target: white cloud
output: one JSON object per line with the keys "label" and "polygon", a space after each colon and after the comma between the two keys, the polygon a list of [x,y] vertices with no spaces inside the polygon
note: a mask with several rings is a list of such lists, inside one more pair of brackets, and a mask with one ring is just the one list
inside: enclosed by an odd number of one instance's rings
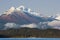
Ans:
{"label": "white cloud", "polygon": [[37,24],[34,23],[30,24],[20,25],[20,27],[24,27],[33,28],[41,29],[42,30],[50,28],[47,24],[49,23],[45,22],[41,23],[43,22],[41,22]]}
{"label": "white cloud", "polygon": [[14,28],[14,29],[27,27],[28,28],[34,28],[43,29],[47,29],[49,27],[45,24],[47,24],[45,21],[44,23],[40,23],[36,24],[35,23],[29,24],[20,25],[15,23],[6,23],[4,26],[6,27],[3,29],[7,30],[6,29]]}
{"label": "white cloud", "polygon": [[3,26],[5,26],[4,30],[5,29],[15,28],[13,29],[17,28],[15,29],[24,27],[33,28],[37,28],[37,25],[33,23],[31,24],[19,25],[20,24],[11,23],[7,23]]}
{"label": "white cloud", "polygon": [[58,27],[56,26],[60,27],[60,21],[55,21],[57,20],[50,22],[47,24],[51,26],[55,26]]}
{"label": "white cloud", "polygon": [[24,27],[33,28],[37,28],[37,25],[33,23],[32,24],[20,25],[20,27]]}
{"label": "white cloud", "polygon": [[3,29],[15,28],[19,28],[19,25],[14,23],[6,23],[4,26],[6,27]]}
{"label": "white cloud", "polygon": [[50,22],[47,24],[52,27],[54,29],[60,29],[60,21],[55,21],[57,20]]}
{"label": "white cloud", "polygon": [[59,16],[54,19],[60,20],[60,16]]}

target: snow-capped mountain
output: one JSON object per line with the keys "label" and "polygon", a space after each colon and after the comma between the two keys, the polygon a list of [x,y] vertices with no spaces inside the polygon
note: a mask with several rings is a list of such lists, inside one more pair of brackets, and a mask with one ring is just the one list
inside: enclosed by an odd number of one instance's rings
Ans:
{"label": "snow-capped mountain", "polygon": [[[40,16],[39,18],[37,14],[39,14],[35,12],[31,12],[31,10],[27,8],[24,8],[24,6],[21,6],[17,8],[12,7],[6,12],[3,14],[2,14],[0,19],[3,19],[9,21],[16,21],[20,22],[19,21],[24,22],[28,21],[26,22],[32,22],[37,23],[41,20]],[[22,23],[21,22],[21,24],[22,24]]]}
{"label": "snow-capped mountain", "polygon": [[[41,18],[40,13],[35,12],[33,11],[29,8],[25,8],[24,6],[21,6],[17,8],[13,7],[11,7],[8,11],[4,12],[5,13],[1,15],[0,18],[0,24],[6,25],[4,24],[9,23],[15,23],[20,25],[20,26],[24,25],[24,27],[28,24],[32,24],[32,22],[35,26],[35,24],[39,24],[41,22],[50,22],[56,19],[52,17],[54,16],[47,17],[43,16]],[[33,28],[32,26],[31,28]],[[35,27],[36,29],[36,26]]]}

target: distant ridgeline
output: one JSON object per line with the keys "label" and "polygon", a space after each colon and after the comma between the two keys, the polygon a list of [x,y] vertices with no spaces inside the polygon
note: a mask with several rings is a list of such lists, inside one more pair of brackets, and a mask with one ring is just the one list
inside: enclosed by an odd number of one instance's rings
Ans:
{"label": "distant ridgeline", "polygon": [[12,29],[4,30],[0,30],[0,38],[60,38],[60,30],[54,29],[50,29],[42,30],[35,28],[21,28],[19,29]]}

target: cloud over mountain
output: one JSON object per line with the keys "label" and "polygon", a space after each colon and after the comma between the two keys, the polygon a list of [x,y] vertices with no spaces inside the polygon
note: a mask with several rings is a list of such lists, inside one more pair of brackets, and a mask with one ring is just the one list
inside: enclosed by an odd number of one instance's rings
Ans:
{"label": "cloud over mountain", "polygon": [[60,15],[55,18],[55,19],[60,20]]}
{"label": "cloud over mountain", "polygon": [[57,20],[50,22],[47,24],[53,28],[58,29],[60,29],[60,21],[55,21]]}

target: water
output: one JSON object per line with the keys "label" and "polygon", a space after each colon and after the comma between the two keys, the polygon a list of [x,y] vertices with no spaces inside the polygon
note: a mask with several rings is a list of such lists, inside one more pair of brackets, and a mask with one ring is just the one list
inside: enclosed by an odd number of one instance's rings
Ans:
{"label": "water", "polygon": [[60,38],[0,38],[0,40],[60,40]]}

